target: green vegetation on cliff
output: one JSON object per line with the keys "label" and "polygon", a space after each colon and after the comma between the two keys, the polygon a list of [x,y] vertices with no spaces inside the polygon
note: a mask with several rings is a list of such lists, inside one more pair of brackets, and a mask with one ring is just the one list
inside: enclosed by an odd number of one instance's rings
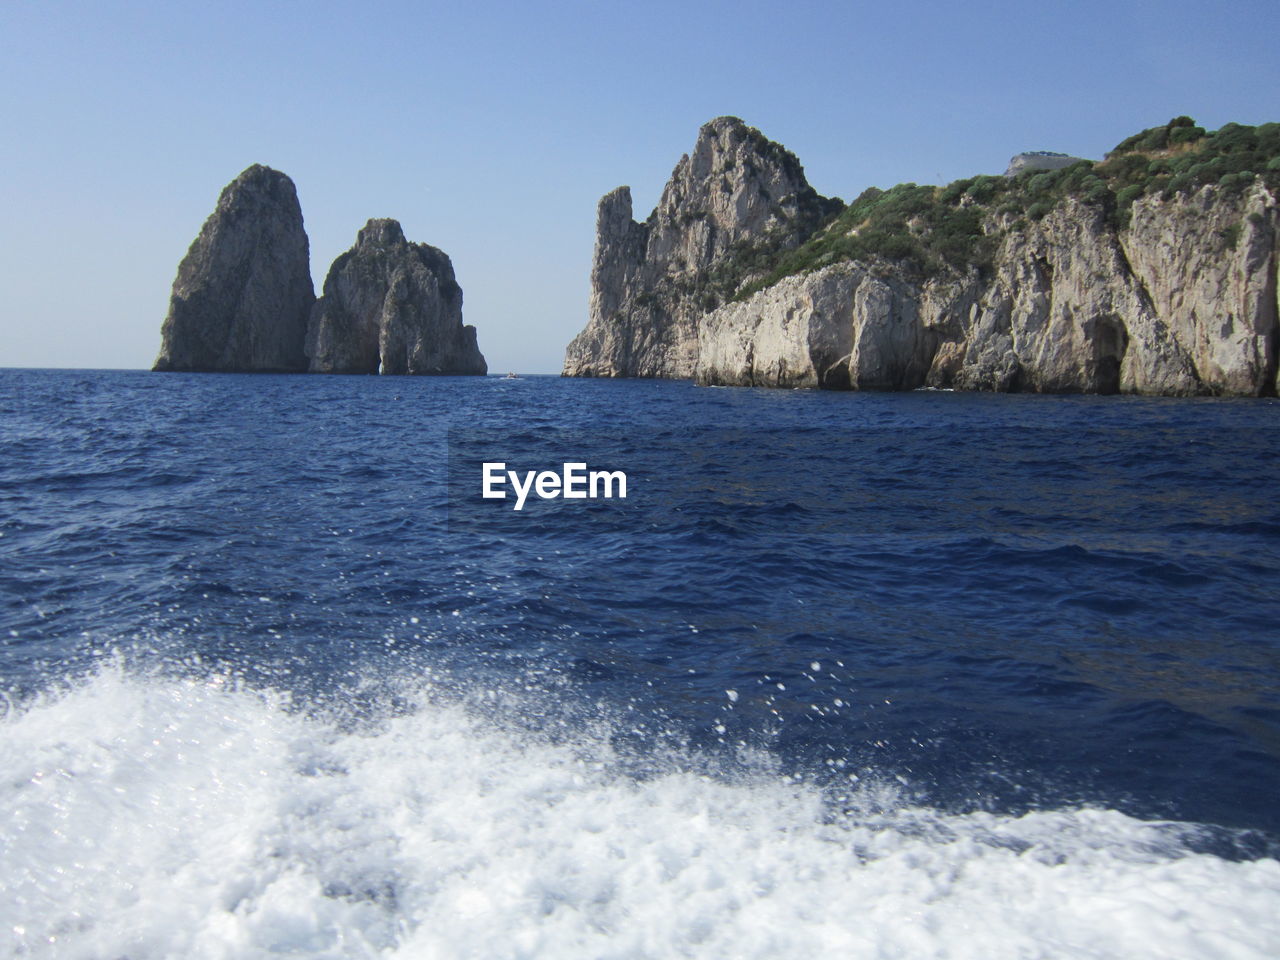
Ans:
{"label": "green vegetation on cliff", "polygon": [[1256,127],[1230,123],[1213,132],[1207,132],[1188,117],[1178,117],[1163,127],[1153,128],[1123,141],[1097,167],[1107,178],[1115,193],[1119,224],[1125,227],[1132,202],[1144,195],[1159,194],[1167,198],[1179,193],[1188,193],[1214,182],[1225,191],[1241,192],[1261,176],[1269,188],[1280,188],[1280,123],[1268,123]]}
{"label": "green vegetation on cliff", "polygon": [[1280,189],[1280,122],[1253,126],[1230,123],[1210,133],[1185,116],[1126,138],[1100,162],[1082,161],[1057,170],[1028,171],[1015,177],[976,176],[941,187],[900,184],[888,190],[868,189],[799,248],[780,252],[761,246],[732,252],[710,281],[723,299],[742,300],[788,276],[809,272],[843,261],[883,259],[913,265],[925,278],[949,271],[986,271],[1005,232],[1024,229],[1069,197],[1098,208],[1120,229],[1127,228],[1134,202],[1152,194],[1168,199],[1213,184],[1230,193],[1242,192],[1260,178],[1272,189]]}

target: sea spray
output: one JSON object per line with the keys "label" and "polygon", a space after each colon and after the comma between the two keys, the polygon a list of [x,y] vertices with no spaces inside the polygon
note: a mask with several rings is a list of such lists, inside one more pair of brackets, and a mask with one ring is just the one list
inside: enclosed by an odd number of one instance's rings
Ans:
{"label": "sea spray", "polygon": [[[483,715],[479,698],[441,693],[421,680],[416,706],[356,723],[217,676],[139,676],[116,663],[63,691],[12,710],[0,726],[0,854],[0,915],[9,956],[258,956],[692,956],[807,957],[835,951],[850,957],[1271,957],[1280,949],[1280,863],[1270,859],[1233,862],[1193,850],[1194,825],[1141,821],[1102,808],[1050,810],[1014,817],[983,813],[952,815],[853,792],[836,812],[823,791],[762,766],[731,778],[700,770],[696,754],[647,777],[628,775],[602,727],[569,731],[556,740]],[[519,710],[522,694],[504,691],[504,710]]]}

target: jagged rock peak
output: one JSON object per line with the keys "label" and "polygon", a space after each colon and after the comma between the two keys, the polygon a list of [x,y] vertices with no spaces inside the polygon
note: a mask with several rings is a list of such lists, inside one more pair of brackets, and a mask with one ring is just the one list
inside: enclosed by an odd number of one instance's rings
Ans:
{"label": "jagged rock peak", "polygon": [[360,374],[485,374],[488,368],[477,346],[475,327],[462,324],[462,291],[456,280],[450,259],[443,251],[424,243],[409,243],[396,219],[371,219],[358,233],[355,245],[335,260],[325,280],[322,297],[316,301],[307,331],[306,348],[310,372]]}
{"label": "jagged rock peak", "polygon": [[[831,203],[818,196],[808,183],[801,164],[794,154],[736,117],[722,116],[701,126],[693,151],[680,159],[658,205],[657,218],[709,216],[722,235],[719,239],[726,243],[771,227],[786,229],[790,221],[800,220],[799,229],[804,232],[811,222],[832,211]],[[708,253],[711,260],[724,251],[713,247]]]}
{"label": "jagged rock peak", "polygon": [[796,155],[777,142],[770,140],[758,129],[748,125],[738,117],[725,115],[707,122],[700,129],[694,153],[698,154],[704,149],[724,155],[735,155],[753,154],[781,168],[799,184],[807,185],[803,168]]}
{"label": "jagged rock peak", "polygon": [[565,375],[695,378],[704,383],[868,389],[946,388],[1012,391],[1273,396],[1280,390],[1280,124],[1228,124],[1212,132],[1181,116],[1125,139],[1100,164],[1046,151],[1014,157],[1007,179],[981,175],[938,188],[913,184],[867,191],[816,240],[789,254],[803,217],[789,218],[781,181],[807,188],[787,152],[730,117],[705,124],[693,152],[681,159],[657,209],[643,225],[631,222],[629,192],[616,190],[600,203],[590,321],[566,350]]}
{"label": "jagged rock peak", "polygon": [[401,226],[397,220],[386,218],[375,218],[368,221],[365,227],[361,228],[357,235],[357,246],[372,244],[390,245],[395,244],[403,244],[407,242]]}
{"label": "jagged rock peak", "polygon": [[642,224],[633,220],[630,190],[622,186],[605,195],[598,205],[589,324],[567,350],[564,374],[585,376],[693,376],[699,317],[728,297],[765,262],[778,253],[797,247],[842,208],[842,202],[820,197],[807,182],[801,165],[794,155],[736,117],[719,117],[701,126],[693,150],[677,163],[656,208]]}
{"label": "jagged rock peak", "polygon": [[254,163],[223,189],[216,205],[179,267],[162,333],[162,344],[154,369],[164,371],[299,372],[307,368],[304,345],[308,317],[315,298],[310,274],[308,242],[294,184],[287,175],[264,165]]}

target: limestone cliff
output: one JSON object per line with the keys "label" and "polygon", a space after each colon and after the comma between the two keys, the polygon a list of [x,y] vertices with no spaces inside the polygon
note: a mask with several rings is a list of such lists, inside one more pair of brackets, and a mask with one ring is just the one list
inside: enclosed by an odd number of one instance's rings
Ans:
{"label": "limestone cliff", "polygon": [[397,220],[372,218],[358,234],[355,246],[335,260],[324,283],[323,296],[315,302],[305,340],[310,372],[357,374],[485,374],[488,368],[477,346],[475,327],[462,324],[462,290],[456,282],[450,258],[436,247],[407,241]]}
{"label": "limestone cliff", "polygon": [[215,207],[179,267],[162,333],[162,345],[153,369],[160,371],[301,372],[308,366],[303,348],[309,313],[314,300],[307,239],[294,184],[285,174],[255,163],[224,188]]}
{"label": "limestone cliff", "polygon": [[702,126],[693,151],[679,160],[656,208],[642,224],[633,221],[630,189],[623,186],[605,196],[599,203],[589,325],[569,346],[564,370],[569,376],[692,376],[696,368],[700,317],[720,304],[756,266],[779,251],[796,248],[840,209],[841,203],[817,196],[795,156],[734,117],[721,117]]}
{"label": "limestone cliff", "polygon": [[[1277,360],[1276,236],[1280,221],[1275,196],[1260,184],[1242,196],[1226,199],[1212,185],[1177,201],[1139,203],[1128,231],[1110,228],[1104,210],[1074,200],[1063,204],[1038,223],[1010,231],[999,247],[990,276],[951,274],[926,279],[904,264],[847,262],[783,280],[702,319],[695,376],[701,383],[870,389],[952,388],[1009,391],[1246,395],[1275,393]],[[1239,233],[1234,248],[1222,238]],[[1198,245],[1206,229],[1209,247]]]}
{"label": "limestone cliff", "polygon": [[[645,370],[648,375],[695,377],[700,383],[866,389],[952,388],[1009,391],[1242,395],[1276,394],[1279,331],[1277,289],[1280,164],[1267,158],[1280,144],[1280,126],[1224,128],[1218,152],[1213,137],[1183,118],[1134,139],[1147,153],[1124,152],[1097,166],[1085,160],[1060,169],[1011,178],[978,177],[938,189],[903,185],[890,191],[869,191],[797,250],[781,253],[767,275],[741,284],[735,296],[687,322],[697,337],[679,361]],[[595,314],[569,353],[565,373],[584,372],[582,341],[608,329]],[[592,304],[613,302],[608,276],[597,272]],[[626,343],[644,342],[647,330],[626,328]],[[633,302],[644,294],[635,284],[624,289]]]}
{"label": "limestone cliff", "polygon": [[1134,203],[1130,228],[1120,233],[1125,258],[1150,299],[1153,311],[1167,323],[1170,337],[1180,346],[1197,381],[1211,393],[1249,395],[1271,392],[1275,384],[1279,340],[1276,281],[1280,231],[1279,192],[1258,182],[1240,196],[1225,196],[1221,188],[1210,185],[1170,203],[1147,197]]}

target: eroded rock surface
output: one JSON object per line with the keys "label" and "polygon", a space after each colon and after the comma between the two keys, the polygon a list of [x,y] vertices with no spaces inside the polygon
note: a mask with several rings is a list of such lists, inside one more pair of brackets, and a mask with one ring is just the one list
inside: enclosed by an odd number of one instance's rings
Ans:
{"label": "eroded rock surface", "polygon": [[[1247,190],[1226,190],[1212,183],[1189,192],[1139,197],[1128,217],[1119,217],[1103,202],[1068,195],[1036,218],[989,210],[979,228],[994,245],[990,259],[979,267],[921,270],[918,263],[875,256],[787,276],[741,301],[697,294],[696,277],[714,275],[736,238],[776,238],[776,251],[798,243],[827,213],[790,162],[768,168],[735,139],[746,135],[733,123],[717,120],[703,128],[696,151],[679,164],[659,207],[644,225],[632,222],[626,188],[604,197],[600,211],[589,324],[568,348],[565,375],[692,377],[705,384],[872,389],[940,388],[1175,395],[1260,395],[1276,393],[1278,343],[1277,263],[1280,216],[1275,195],[1259,176]],[[735,181],[727,172],[749,164],[769,176]],[[762,199],[785,191],[798,200],[777,210]]]}
{"label": "eroded rock surface", "polygon": [[162,343],[155,371],[299,372],[307,370],[304,343],[309,314],[315,298],[310,273],[308,242],[294,185],[287,175],[257,163],[244,171],[223,190],[216,206],[179,266],[162,332]]}
{"label": "eroded rock surface", "polygon": [[335,260],[324,283],[323,296],[315,303],[305,341],[310,372],[350,374],[485,374],[488,367],[477,345],[475,328],[462,324],[462,290],[456,281],[449,256],[428,244],[407,242],[399,223],[391,219],[372,219],[359,232],[355,245]]}
{"label": "eroded rock surface", "polygon": [[693,376],[697,365],[700,320],[748,275],[757,257],[798,246],[842,206],[819,196],[809,185],[795,156],[734,117],[721,117],[702,126],[692,152],[680,159],[653,213],[642,223],[634,222],[629,188],[623,186],[606,195],[599,203],[588,327],[569,345],[564,371],[566,375],[618,377]]}
{"label": "eroded rock surface", "polygon": [[1139,201],[1129,230],[1115,230],[1101,208],[1069,199],[1037,223],[1006,233],[989,277],[952,275],[924,280],[908,264],[847,262],[783,280],[740,303],[729,303],[701,319],[695,377],[702,383],[876,389],[950,388],[1004,391],[1131,393],[1166,395],[1261,395],[1275,392],[1278,336],[1276,274],[1278,213],[1275,198],[1260,185],[1240,198],[1221,198],[1212,185],[1187,198]]}

